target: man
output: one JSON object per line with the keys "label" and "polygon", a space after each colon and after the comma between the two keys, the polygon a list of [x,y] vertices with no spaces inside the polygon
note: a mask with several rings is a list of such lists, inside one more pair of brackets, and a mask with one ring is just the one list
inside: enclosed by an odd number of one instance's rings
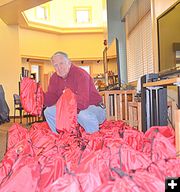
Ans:
{"label": "man", "polygon": [[55,120],[56,116],[56,107],[55,105],[57,101],[63,93],[64,88],[71,88],[72,92],[76,94],[77,98],[77,109],[78,113],[77,118],[78,123],[84,128],[87,133],[93,133],[99,131],[99,124],[103,123],[106,117],[106,111],[102,103],[102,98],[99,94],[95,87],[93,80],[89,74],[83,69],[72,64],[68,57],[67,53],[61,52],[57,52],[51,57],[51,62],[55,69],[55,73],[51,76],[48,88],[48,91],[44,95],[44,102],[45,106],[47,106],[44,112],[44,117],[45,115],[46,120],[52,131],[57,133]]}

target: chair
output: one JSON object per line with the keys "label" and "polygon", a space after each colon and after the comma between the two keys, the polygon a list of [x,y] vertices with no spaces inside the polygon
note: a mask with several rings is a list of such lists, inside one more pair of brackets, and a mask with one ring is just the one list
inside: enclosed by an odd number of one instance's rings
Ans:
{"label": "chair", "polygon": [[23,108],[21,104],[20,97],[18,94],[13,94],[14,102],[14,123],[15,121],[16,115],[16,111],[19,111],[20,119],[20,123],[22,123],[22,118]]}

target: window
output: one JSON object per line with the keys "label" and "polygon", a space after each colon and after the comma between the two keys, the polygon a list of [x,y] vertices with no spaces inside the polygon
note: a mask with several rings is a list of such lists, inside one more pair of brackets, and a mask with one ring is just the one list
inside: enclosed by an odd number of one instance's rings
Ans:
{"label": "window", "polygon": [[36,17],[37,19],[48,20],[49,18],[49,7],[46,5],[43,5],[36,7]]}
{"label": "window", "polygon": [[90,74],[90,66],[78,66],[83,69],[88,73]]}
{"label": "window", "polygon": [[128,82],[136,81],[138,78],[145,74],[152,73],[154,72],[153,58],[152,43],[152,28],[151,19],[150,0],[136,0],[133,4],[128,13],[126,17],[126,21],[127,41],[127,62],[128,78]]}
{"label": "window", "polygon": [[84,24],[91,23],[91,9],[89,8],[77,8],[76,6],[75,11],[75,22],[79,24]]}

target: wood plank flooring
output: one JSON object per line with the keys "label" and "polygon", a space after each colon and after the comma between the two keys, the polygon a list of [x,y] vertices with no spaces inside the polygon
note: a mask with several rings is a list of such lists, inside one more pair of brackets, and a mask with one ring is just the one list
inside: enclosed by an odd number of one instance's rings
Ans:
{"label": "wood plank flooring", "polygon": [[[2,160],[6,151],[7,141],[8,137],[8,133],[7,135],[9,129],[13,124],[14,123],[13,119],[10,119],[10,122],[6,123],[0,125],[0,161]],[[26,120],[24,117],[23,120],[22,124],[23,126],[28,128],[28,126],[26,124]],[[18,123],[21,121],[18,119],[16,119],[16,122]]]}

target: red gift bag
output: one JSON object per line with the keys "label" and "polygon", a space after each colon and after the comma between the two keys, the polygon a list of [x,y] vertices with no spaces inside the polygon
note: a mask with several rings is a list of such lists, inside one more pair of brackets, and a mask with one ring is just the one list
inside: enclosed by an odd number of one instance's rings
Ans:
{"label": "red gift bag", "polygon": [[69,89],[65,89],[63,94],[59,99],[56,104],[56,128],[58,132],[63,131],[65,131],[70,132],[71,130],[72,129],[76,127],[77,123],[77,106],[76,95],[68,88]]}

